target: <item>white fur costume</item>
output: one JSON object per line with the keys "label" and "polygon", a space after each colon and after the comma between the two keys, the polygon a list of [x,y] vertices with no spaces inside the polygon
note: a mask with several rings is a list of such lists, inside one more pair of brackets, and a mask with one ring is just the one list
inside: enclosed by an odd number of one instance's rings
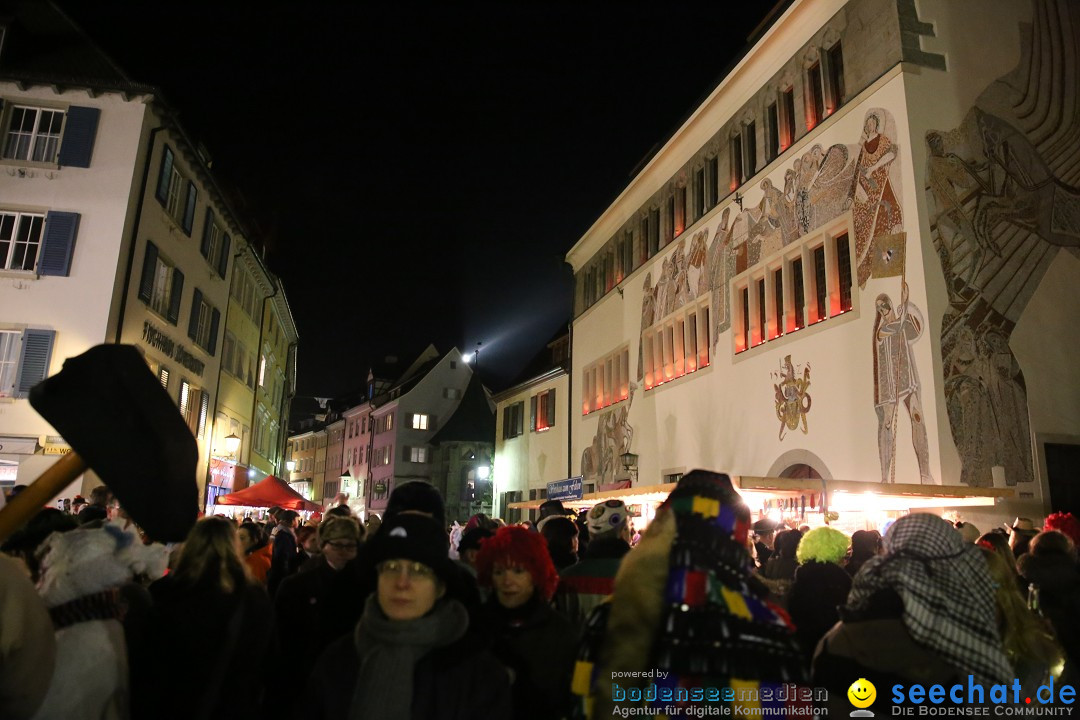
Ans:
{"label": "white fur costume", "polygon": [[[122,625],[115,619],[94,619],[71,624],[56,631],[57,652],[55,670],[46,698],[35,716],[35,720],[126,720],[129,715],[128,688],[128,662]],[[114,521],[102,528],[84,529],[52,534],[43,545],[44,554],[39,592],[49,608],[56,608],[72,601],[119,587],[139,573],[157,579],[165,573],[167,550],[161,545],[144,546],[134,530],[125,530],[123,521]]]}

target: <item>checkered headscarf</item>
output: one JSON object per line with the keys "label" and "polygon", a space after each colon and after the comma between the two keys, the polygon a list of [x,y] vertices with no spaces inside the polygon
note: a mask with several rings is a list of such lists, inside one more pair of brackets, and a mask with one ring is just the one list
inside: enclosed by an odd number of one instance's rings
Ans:
{"label": "checkered headscarf", "polygon": [[1003,649],[997,626],[995,603],[995,585],[979,548],[965,542],[948,522],[932,514],[916,513],[901,518],[894,523],[883,539],[885,554],[868,560],[855,577],[848,600],[848,608],[855,610],[865,609],[872,594],[888,588],[899,595],[904,604],[903,622],[914,640],[936,652],[949,664],[983,684],[1004,683],[1015,676]]}

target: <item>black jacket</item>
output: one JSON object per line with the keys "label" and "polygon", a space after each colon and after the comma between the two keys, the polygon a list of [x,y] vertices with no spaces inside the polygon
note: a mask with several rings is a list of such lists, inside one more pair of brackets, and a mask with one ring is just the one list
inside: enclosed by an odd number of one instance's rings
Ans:
{"label": "black jacket", "polygon": [[[464,637],[452,645],[434,650],[420,659],[415,668],[413,680],[413,702],[411,716],[414,720],[508,720],[512,717],[507,672],[475,636],[467,632]],[[320,657],[308,682],[306,700],[293,716],[298,720],[347,720],[360,666],[352,631],[330,644]]]}
{"label": "black jacket", "polygon": [[851,577],[840,565],[810,561],[799,566],[796,570],[788,597],[788,611],[796,627],[796,635],[807,662],[812,658],[817,643],[828,630],[840,620],[839,607],[846,604],[852,581]]}
{"label": "black jacket", "polygon": [[499,605],[494,594],[484,605],[480,631],[491,643],[494,654],[511,672],[514,717],[519,719],[556,720],[569,714],[572,701],[570,689],[578,641],[578,629],[537,595],[520,608],[508,610]]}

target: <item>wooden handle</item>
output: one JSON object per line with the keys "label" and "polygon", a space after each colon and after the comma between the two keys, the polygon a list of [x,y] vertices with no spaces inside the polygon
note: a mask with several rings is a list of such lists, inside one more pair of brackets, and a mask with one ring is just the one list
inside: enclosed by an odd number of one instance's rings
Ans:
{"label": "wooden handle", "polygon": [[41,475],[29,486],[8,502],[6,506],[0,509],[0,542],[4,541],[12,534],[20,528],[77,477],[88,468],[86,462],[73,450],[62,457]]}

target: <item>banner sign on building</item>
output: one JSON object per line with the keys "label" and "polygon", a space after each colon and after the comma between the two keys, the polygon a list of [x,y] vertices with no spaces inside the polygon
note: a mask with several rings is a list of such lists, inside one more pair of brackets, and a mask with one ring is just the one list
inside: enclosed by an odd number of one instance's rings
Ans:
{"label": "banner sign on building", "polygon": [[236,471],[236,466],[234,463],[214,458],[210,462],[210,478],[209,485],[229,490],[233,490]]}
{"label": "banner sign on building", "polygon": [[547,483],[547,500],[580,500],[583,496],[583,476],[576,476],[571,478],[554,482]]}

